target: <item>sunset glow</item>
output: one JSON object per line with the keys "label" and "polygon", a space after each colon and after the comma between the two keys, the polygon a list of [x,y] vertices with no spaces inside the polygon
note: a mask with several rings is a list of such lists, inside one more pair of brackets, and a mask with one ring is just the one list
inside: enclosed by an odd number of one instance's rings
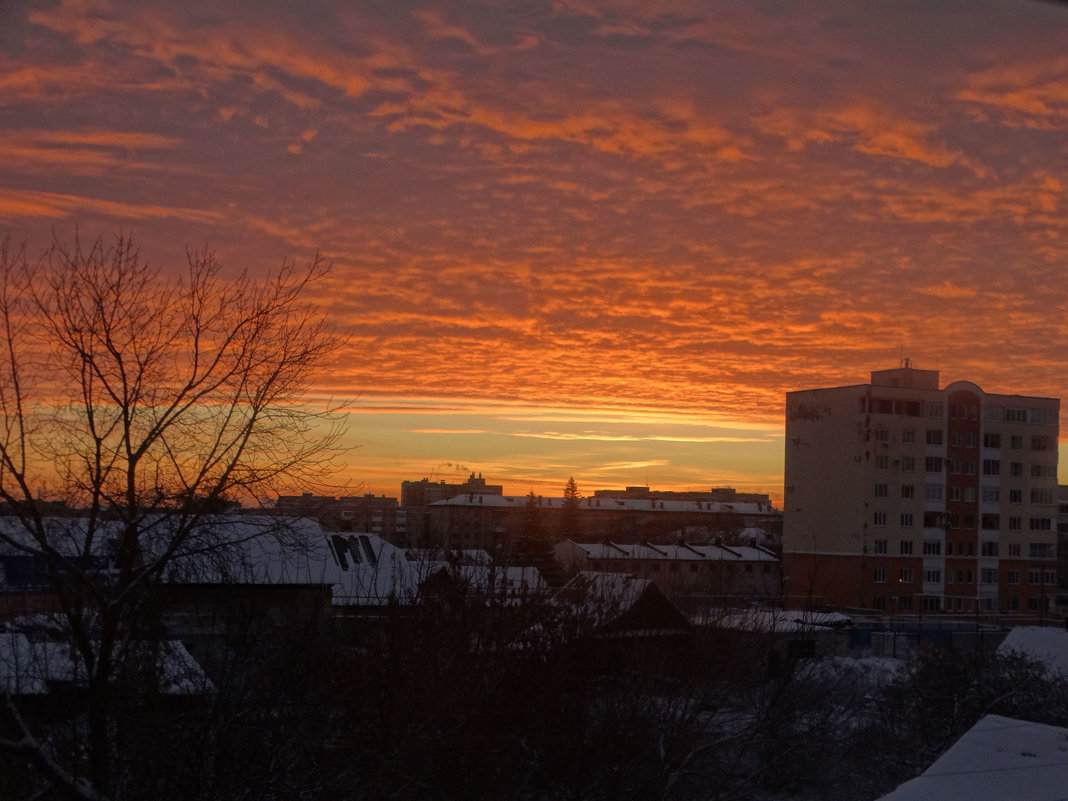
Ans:
{"label": "sunset glow", "polygon": [[993,392],[1068,397],[1068,6],[1035,2],[736,2],[296,3],[17,0],[0,5],[0,231],[38,255],[56,238],[133,232],[150,263],[179,268],[186,250],[209,244],[230,272],[266,270],[322,252],[335,266],[316,298],[351,339],[331,371],[319,377],[312,400],[349,403],[351,451],[344,477],[360,490],[397,496],[403,479],[456,479],[474,470],[511,493],[559,494],[570,475],[584,492],[633,484],[680,490],[729,485],[782,498],[784,399],[789,390],[867,382],[870,370],[897,366],[902,359]]}

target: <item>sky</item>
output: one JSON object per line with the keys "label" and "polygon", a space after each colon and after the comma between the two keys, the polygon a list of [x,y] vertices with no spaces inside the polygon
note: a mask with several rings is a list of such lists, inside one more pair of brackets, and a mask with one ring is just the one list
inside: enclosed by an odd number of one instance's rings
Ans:
{"label": "sky", "polygon": [[1017,0],[836,1],[480,2],[0,0],[0,232],[39,254],[56,239],[133,233],[147,259],[166,271],[183,267],[187,248],[211,247],[228,270],[263,272],[322,253],[335,267],[313,296],[348,339],[335,364],[315,377],[310,403],[342,400],[350,411],[344,477],[352,490],[398,496],[402,479],[461,480],[474,471],[512,494],[559,494],[570,475],[583,493],[635,484],[677,490],[729,486],[781,499],[786,391],[867,382],[870,371],[911,363],[995,391],[1068,398],[1068,5]]}

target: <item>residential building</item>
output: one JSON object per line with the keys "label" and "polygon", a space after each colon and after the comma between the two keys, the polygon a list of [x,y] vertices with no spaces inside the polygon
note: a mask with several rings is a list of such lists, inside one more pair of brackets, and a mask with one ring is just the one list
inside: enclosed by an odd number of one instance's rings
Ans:
{"label": "residential building", "polygon": [[751,529],[777,526],[782,513],[765,503],[636,498],[587,497],[570,507],[566,498],[558,497],[465,494],[429,505],[427,533],[423,545],[449,548],[486,548],[497,558],[505,558],[525,529],[536,527],[542,537],[555,541],[566,537],[565,522],[571,527],[571,539],[591,542],[612,541],[633,543],[645,540],[661,542],[677,541],[682,531],[689,540],[710,541],[719,536],[725,541],[748,539],[743,533]]}
{"label": "residential building", "polygon": [[1057,590],[1057,494],[1059,399],[987,392],[969,381],[956,381],[940,388],[938,371],[914,369],[907,360],[901,368],[873,372],[868,384],[798,391],[787,393],[783,554],[787,601],[790,606],[827,605],[873,608],[892,613],[929,611],[1046,614]]}
{"label": "residential building", "polygon": [[275,505],[276,511],[286,516],[315,518],[326,531],[354,531],[372,533],[393,542],[407,540],[407,511],[399,507],[396,498],[369,494],[358,496],[321,496],[305,493],[298,496],[279,496]]}
{"label": "residential building", "polygon": [[781,571],[778,557],[771,551],[759,547],[677,543],[656,545],[648,543],[623,544],[610,542],[584,543],[565,540],[555,545],[557,559],[567,571],[597,571],[629,574],[639,578],[653,580],[679,607],[688,611],[705,606],[778,599],[781,593]]}
{"label": "residential building", "polygon": [[425,477],[419,481],[403,481],[401,491],[401,506],[406,518],[406,529],[403,537],[397,537],[396,542],[402,545],[429,545],[433,546],[438,544],[429,532],[429,506],[434,503],[455,497],[464,496],[503,495],[503,485],[489,485],[480,472],[477,476],[472,472],[466,481],[462,483],[448,482],[441,480],[434,482]]}

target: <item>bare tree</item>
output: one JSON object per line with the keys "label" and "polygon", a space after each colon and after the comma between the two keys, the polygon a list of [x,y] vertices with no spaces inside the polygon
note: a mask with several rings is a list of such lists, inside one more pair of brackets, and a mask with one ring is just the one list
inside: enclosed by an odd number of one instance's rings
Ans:
{"label": "bare tree", "polygon": [[[221,544],[208,522],[223,500],[255,499],[282,486],[308,485],[330,472],[339,447],[341,418],[334,409],[315,410],[303,404],[309,378],[336,349],[338,341],[303,294],[328,268],[318,255],[304,268],[290,262],[258,281],[247,274],[225,281],[212,251],[188,253],[188,270],[172,281],[146,263],[130,237],[119,235],[87,246],[56,244],[37,262],[6,242],[0,252],[0,498],[9,513],[0,529],[0,546],[46,565],[50,590],[69,627],[68,635],[87,679],[84,758],[61,755],[35,733],[7,697],[9,724],[1,746],[25,755],[52,784],[77,797],[99,799],[120,796],[114,743],[115,677],[127,645],[138,636],[146,594],[175,558]],[[48,500],[81,510],[77,521],[61,526],[46,514]]]}

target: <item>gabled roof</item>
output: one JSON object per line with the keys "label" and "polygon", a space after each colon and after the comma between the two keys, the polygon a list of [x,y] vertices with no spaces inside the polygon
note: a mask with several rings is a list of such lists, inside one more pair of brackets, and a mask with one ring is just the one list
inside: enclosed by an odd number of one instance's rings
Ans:
{"label": "gabled roof", "polygon": [[[410,561],[403,550],[372,534],[324,532],[318,522],[309,518],[293,518],[269,515],[225,515],[205,517],[168,559],[159,580],[173,584],[255,585],[330,585],[335,605],[380,605],[391,601],[410,602],[417,596],[420,583],[430,573],[441,568],[440,562]],[[82,553],[88,529],[85,519],[57,518],[46,520],[50,540],[61,553],[71,556]],[[140,542],[145,561],[163,555],[172,543],[167,517],[149,520]],[[108,522],[100,527],[89,551],[102,561],[98,569],[107,569],[119,531],[118,523]],[[0,526],[15,542],[33,541],[13,518],[0,518]],[[0,556],[20,555],[24,552],[9,545],[0,549]]]}
{"label": "gabled roof", "polygon": [[686,618],[653,581],[621,573],[585,571],[579,573],[560,589],[554,598],[554,602],[569,609],[578,616],[580,627],[588,631],[612,634],[655,634],[684,633],[690,630],[690,624]]}
{"label": "gabled roof", "polygon": [[1068,787],[1068,729],[992,715],[981,719],[920,776],[905,783],[878,801],[1052,801],[1063,801]]}

